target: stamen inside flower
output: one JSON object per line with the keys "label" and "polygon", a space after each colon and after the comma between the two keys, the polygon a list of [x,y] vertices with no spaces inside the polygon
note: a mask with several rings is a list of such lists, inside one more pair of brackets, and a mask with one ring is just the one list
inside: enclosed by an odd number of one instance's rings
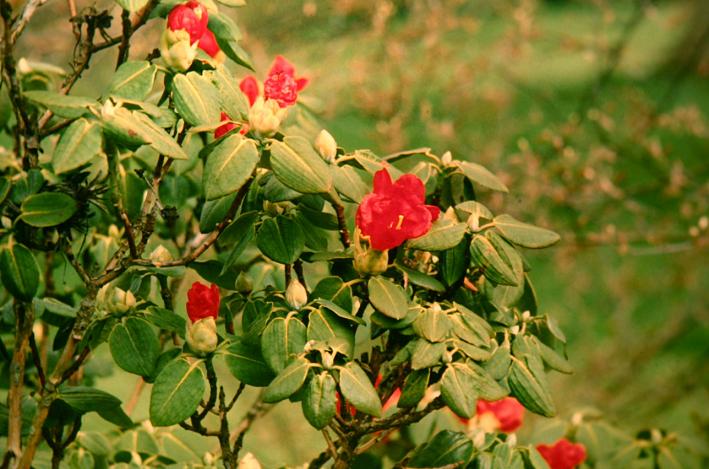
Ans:
{"label": "stamen inside flower", "polygon": [[396,230],[400,230],[403,224],[404,220],[404,215],[398,215],[398,220],[397,224],[395,228]]}

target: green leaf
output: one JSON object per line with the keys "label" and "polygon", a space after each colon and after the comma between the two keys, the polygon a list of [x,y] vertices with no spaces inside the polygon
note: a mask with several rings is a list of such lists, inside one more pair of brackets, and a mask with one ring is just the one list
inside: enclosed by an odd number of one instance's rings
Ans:
{"label": "green leaf", "polygon": [[327,426],[335,415],[337,407],[336,388],[336,381],[327,371],[313,376],[310,380],[306,389],[302,403],[303,414],[311,425],[317,429],[322,429]]}
{"label": "green leaf", "polygon": [[378,395],[368,376],[356,362],[349,362],[342,366],[336,368],[340,371],[339,381],[340,390],[347,401],[353,405],[357,410],[373,416],[380,417],[382,413],[382,406]]}
{"label": "green leaf", "polygon": [[362,318],[355,316],[344,309],[338,305],[331,301],[320,298],[316,298],[315,301],[332,312],[337,316],[343,319],[362,325],[367,324]]}
{"label": "green leaf", "polygon": [[205,72],[205,76],[209,77],[219,92],[220,109],[228,114],[232,119],[247,118],[249,109],[249,103],[243,92],[239,89],[238,82],[225,67],[220,65],[216,70],[209,72]]}
{"label": "green leaf", "polygon": [[465,418],[469,418],[474,415],[478,396],[475,391],[475,383],[471,374],[465,370],[465,365],[457,363],[452,363],[448,365],[441,379],[441,396],[448,407],[459,416]]}
{"label": "green leaf", "polygon": [[206,200],[203,206],[200,214],[199,225],[200,232],[207,233],[214,230],[219,223],[224,219],[236,197],[234,193],[212,200]]}
{"label": "green leaf", "polygon": [[159,342],[154,331],[148,322],[140,318],[130,317],[115,325],[109,337],[109,344],[112,357],[118,366],[124,370],[148,378],[152,377],[160,350]]}
{"label": "green leaf", "polygon": [[238,7],[245,6],[246,4],[246,0],[217,0],[217,2],[225,6],[230,7]]}
{"label": "green leaf", "polygon": [[439,309],[428,308],[421,313],[413,323],[413,329],[419,336],[425,338],[431,342],[443,342],[449,335],[453,326],[447,314]]}
{"label": "green leaf", "polygon": [[12,183],[8,177],[0,177],[0,206],[3,203],[9,194],[12,187]]}
{"label": "green leaf", "polygon": [[0,250],[0,278],[3,284],[12,295],[21,300],[26,301],[31,301],[36,294],[40,283],[40,270],[32,251],[23,245],[15,242],[11,239],[9,243]]}
{"label": "green leaf", "polygon": [[25,98],[29,101],[44,107],[51,111],[58,116],[70,119],[77,118],[87,113],[89,107],[97,105],[97,101],[93,99],[85,97],[71,96],[49,91],[33,90],[35,91],[27,91],[23,93]]}
{"label": "green leaf", "polygon": [[178,315],[173,311],[155,306],[146,309],[146,319],[160,329],[175,333],[183,337],[185,332],[186,322],[184,316]]}
{"label": "green leaf", "polygon": [[465,465],[471,458],[474,452],[473,442],[468,437],[462,433],[449,430],[443,430],[435,435],[431,440],[421,447],[416,450],[411,458],[407,463],[407,467],[420,468],[465,467]]}
{"label": "green leaf", "polygon": [[299,224],[293,220],[285,216],[279,215],[278,217],[266,219],[262,224],[257,233],[257,245],[263,254],[275,261],[285,264],[290,264],[298,259],[304,248],[304,235]]}
{"label": "green leaf", "polygon": [[209,201],[238,191],[250,178],[259,161],[260,156],[254,141],[246,138],[237,133],[233,133],[219,141],[207,158],[203,178],[203,183],[205,190],[205,196]]}
{"label": "green leaf", "polygon": [[350,327],[352,323],[341,318],[325,310],[315,310],[310,312],[309,317],[309,322],[307,328],[307,340],[312,340],[321,341],[333,347],[344,351],[348,357],[353,357],[355,342],[355,329]]}
{"label": "green leaf", "polygon": [[524,336],[532,345],[538,349],[540,357],[550,368],[562,373],[571,374],[573,373],[573,368],[567,359],[563,357],[555,350],[545,344],[533,336]]}
{"label": "green leaf", "polygon": [[255,238],[255,230],[254,226],[260,214],[257,211],[242,213],[234,222],[227,227],[220,238],[236,238],[235,243],[230,248],[228,257],[224,264],[222,274],[235,264],[248,245]]}
{"label": "green leaf", "polygon": [[400,270],[408,279],[413,284],[437,292],[445,292],[445,286],[434,277],[426,274],[417,270],[411,269],[396,261],[395,264],[396,268]]}
{"label": "green leaf", "polygon": [[149,0],[115,0],[121,8],[130,12],[136,12],[142,9],[147,4]]}
{"label": "green leaf", "polygon": [[436,343],[431,343],[424,339],[417,339],[411,351],[411,366],[413,370],[418,370],[433,367],[439,365],[444,353],[446,353],[447,348],[446,344],[442,342]]}
{"label": "green leaf", "polygon": [[352,311],[353,305],[351,287],[344,282],[341,278],[334,276],[322,278],[312,291],[311,298],[321,298],[332,302],[347,312]]}
{"label": "green leaf", "polygon": [[513,394],[526,408],[535,413],[548,417],[553,417],[556,411],[542,370],[537,370],[533,373],[528,365],[518,358],[513,357],[510,369],[509,384]]}
{"label": "green leaf", "polygon": [[[116,71],[109,86],[108,91],[105,95],[110,95],[131,100],[142,101],[146,99],[152,91],[158,67],[146,61],[129,61],[122,64]],[[137,8],[139,9],[147,3],[147,0],[116,0],[125,3],[132,3],[143,4]],[[131,11],[136,11],[128,8],[121,3],[122,7]]]}
{"label": "green leaf", "polygon": [[120,407],[121,401],[116,397],[104,391],[93,388],[82,386],[66,386],[61,388],[57,394],[57,398],[63,401],[78,413],[82,414],[90,412],[97,412],[101,417],[110,422],[122,427],[131,427],[133,423]]}
{"label": "green leaf", "polygon": [[432,224],[431,228],[427,233],[420,237],[406,241],[409,248],[427,251],[443,251],[454,247],[460,243],[464,236],[467,229],[466,224],[462,223],[455,223],[443,217],[439,217],[439,219]]}
{"label": "green leaf", "polygon": [[530,445],[527,447],[528,451],[523,453],[523,455],[528,464],[531,469],[549,469],[550,467],[544,458],[543,458],[534,445]]}
{"label": "green leaf", "polygon": [[189,361],[185,358],[179,358],[166,365],[157,377],[153,386],[150,401],[150,418],[152,423],[157,426],[171,426],[183,421],[195,412],[205,392],[205,386],[204,373],[201,367],[202,360]]}
{"label": "green leaf", "polygon": [[364,196],[371,192],[371,188],[365,182],[354,167],[347,165],[342,166],[331,166],[333,177],[334,186],[338,192],[355,203],[360,203]]}
{"label": "green leaf", "polygon": [[496,401],[508,395],[508,391],[495,381],[483,368],[471,361],[467,361],[462,369],[464,373],[469,374],[472,378],[473,387],[476,393],[481,398],[490,401]]}
{"label": "green leaf", "polygon": [[505,192],[505,193],[509,192],[508,188],[491,172],[481,165],[471,162],[460,162],[459,167],[463,173],[473,184],[477,184],[498,191]]}
{"label": "green leaf", "polygon": [[211,11],[209,17],[209,29],[214,33],[219,46],[226,56],[235,61],[236,63],[253,70],[248,54],[238,45],[241,35],[238,27],[229,16],[219,13]]}
{"label": "green leaf", "polygon": [[267,325],[263,332],[261,340],[261,350],[264,358],[270,367],[274,372],[279,373],[299,354],[303,351],[307,338],[307,333],[306,326],[298,319],[294,317],[276,318]]}
{"label": "green leaf", "polygon": [[19,218],[29,225],[37,227],[49,227],[58,225],[66,221],[73,216],[78,207],[75,199],[67,194],[55,192],[43,192],[38,194],[34,194],[26,198],[21,205],[21,214]]}
{"label": "green leaf", "polygon": [[407,316],[408,308],[408,299],[405,292],[402,287],[381,276],[375,276],[370,278],[368,282],[369,298],[372,304],[378,311],[387,316],[394,319],[401,319]]}
{"label": "green leaf", "polygon": [[477,234],[473,236],[470,248],[471,258],[473,265],[481,267],[486,278],[495,283],[501,285],[517,286],[518,282],[515,274],[511,267],[506,263],[490,241],[485,236]]}
{"label": "green leaf", "polygon": [[102,127],[96,122],[87,120],[82,118],[73,122],[63,133],[58,142],[52,157],[52,165],[56,174],[60,174],[77,168],[92,161],[96,156],[101,154],[102,142]]}
{"label": "green leaf", "polygon": [[131,111],[122,107],[117,107],[108,115],[104,119],[104,131],[117,144],[133,149],[145,144],[149,145],[159,153],[174,159],[187,160],[188,156],[180,146],[164,129],[160,127],[146,115],[137,111]]}
{"label": "green leaf", "polygon": [[273,380],[274,376],[264,359],[260,349],[256,346],[250,345],[241,341],[236,341],[229,346],[225,354],[225,361],[231,372],[238,380],[248,385],[260,387],[266,386]]}
{"label": "green leaf", "polygon": [[403,408],[415,407],[423,398],[429,382],[430,373],[429,369],[420,370],[414,371],[407,376],[404,383],[401,395],[396,407]]}
{"label": "green leaf", "polygon": [[173,96],[176,110],[181,117],[189,124],[193,126],[199,126],[213,124],[220,122],[220,115],[219,96],[216,89],[209,79],[195,72],[191,72],[186,74],[177,74],[174,79],[173,84]]}
{"label": "green leaf", "polygon": [[285,138],[283,142],[271,140],[271,165],[276,176],[285,185],[301,193],[329,193],[333,183],[329,167],[316,152],[309,141],[302,137],[295,136]]}
{"label": "green leaf", "polygon": [[556,232],[518,221],[506,213],[494,218],[495,227],[505,239],[517,245],[529,248],[542,248],[553,245],[559,241],[560,237]]}
{"label": "green leaf", "polygon": [[508,376],[508,374],[511,362],[511,358],[509,345],[502,344],[492,354],[489,360],[484,363],[484,367],[494,380],[501,380]]}
{"label": "green leaf", "polygon": [[281,371],[265,390],[262,398],[263,402],[270,403],[278,402],[287,398],[296,392],[303,386],[309,370],[312,365],[308,360],[303,357],[299,357]]}
{"label": "green leaf", "polygon": [[463,279],[469,264],[468,246],[464,241],[452,248],[444,251],[439,254],[438,272],[445,285],[449,287],[454,285]]}

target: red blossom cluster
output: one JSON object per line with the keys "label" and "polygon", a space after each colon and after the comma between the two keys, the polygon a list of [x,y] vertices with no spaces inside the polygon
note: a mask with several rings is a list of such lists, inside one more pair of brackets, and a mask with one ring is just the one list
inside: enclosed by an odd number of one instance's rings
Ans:
{"label": "red blossom cluster", "polygon": [[[515,397],[508,397],[495,401],[487,401],[480,398],[476,404],[476,418],[479,420],[488,418],[493,420],[495,430],[505,433],[511,433],[520,428],[523,422],[524,412],[524,408]],[[464,423],[468,423],[469,419],[461,419]]]}
{"label": "red blossom cluster", "polygon": [[552,445],[539,444],[536,448],[549,465],[551,469],[573,469],[585,461],[587,455],[584,445],[577,443],[572,443],[564,437]]}
{"label": "red blossom cluster", "polygon": [[[308,83],[308,79],[301,77],[295,78],[295,67],[286,59],[279,55],[275,59],[268,73],[263,85],[263,96],[265,100],[270,99],[277,101],[280,108],[284,108],[295,104],[299,93]],[[249,75],[242,79],[239,84],[240,89],[248,99],[249,105],[253,106],[257,99],[261,94],[261,87],[255,76]],[[249,130],[248,125],[242,125],[232,122],[232,118],[227,113],[221,112],[221,121],[226,123],[215,129],[214,135],[216,140],[234,129],[241,127],[240,134],[246,134]]]}
{"label": "red blossom cluster", "polygon": [[188,2],[175,6],[168,15],[167,22],[168,28],[173,31],[184,30],[188,32],[190,36],[190,44],[198,43],[198,47],[210,56],[216,58],[221,52],[214,33],[208,29],[208,23],[209,19],[208,12],[204,5],[195,0],[189,0]]}
{"label": "red blossom cluster", "polygon": [[373,192],[364,197],[356,212],[356,223],[362,234],[368,238],[373,249],[383,251],[399,246],[406,240],[419,237],[427,233],[431,227],[432,223],[438,218],[440,211],[438,207],[425,204],[425,188],[423,182],[416,176],[412,174],[405,174],[394,183],[387,169],[382,169],[374,174]]}
{"label": "red blossom cluster", "polygon": [[220,301],[220,294],[218,286],[213,283],[210,287],[199,282],[194,282],[187,294],[188,298],[186,306],[188,316],[191,322],[194,323],[202,319],[211,317],[216,320],[218,316]]}

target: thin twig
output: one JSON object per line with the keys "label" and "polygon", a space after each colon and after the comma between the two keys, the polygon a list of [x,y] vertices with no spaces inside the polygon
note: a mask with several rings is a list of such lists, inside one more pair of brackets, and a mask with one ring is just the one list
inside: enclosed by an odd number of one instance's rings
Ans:
{"label": "thin twig", "polygon": [[29,338],[29,344],[31,349],[33,362],[38,374],[39,379],[41,388],[45,388],[46,384],[46,379],[44,369],[42,364],[41,355],[36,343],[34,332],[31,332]]}
{"label": "thin twig", "polygon": [[24,7],[20,16],[16,21],[11,33],[10,38],[13,44],[14,44],[29,22],[37,9],[46,3],[48,0],[28,0]]}

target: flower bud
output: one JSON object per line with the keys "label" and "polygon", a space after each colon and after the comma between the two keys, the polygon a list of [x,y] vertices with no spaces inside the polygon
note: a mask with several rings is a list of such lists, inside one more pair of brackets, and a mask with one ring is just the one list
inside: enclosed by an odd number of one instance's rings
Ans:
{"label": "flower bud", "polygon": [[303,306],[307,303],[308,299],[307,291],[301,282],[296,278],[292,278],[286,290],[285,295],[286,300],[289,305],[295,309],[299,310]]}
{"label": "flower bud", "polygon": [[188,33],[190,39],[190,43],[194,43],[199,40],[207,29],[209,19],[207,9],[197,1],[191,0],[183,4],[176,5],[169,13],[167,19],[167,29],[174,31],[182,30]]}
{"label": "flower bud", "polygon": [[185,29],[180,29],[174,31],[168,28],[163,31],[160,43],[160,53],[167,66],[176,71],[183,72],[189,69],[197,54],[197,43],[192,44],[190,41],[190,35]]}
{"label": "flower bud", "polygon": [[238,469],[261,469],[261,466],[259,462],[252,453],[248,452],[250,453],[245,454],[243,458],[239,461],[238,465]]}
{"label": "flower bud", "polygon": [[173,255],[162,245],[157,246],[151,253],[149,257],[152,263],[159,267],[161,264],[169,262],[173,260]]}
{"label": "flower bud", "polygon": [[277,131],[281,123],[286,116],[287,112],[287,108],[281,108],[276,100],[270,99],[264,101],[263,97],[259,96],[249,110],[248,116],[250,127],[263,136],[271,136]]}
{"label": "flower bud", "polygon": [[202,355],[213,352],[216,348],[218,340],[216,323],[213,317],[208,317],[197,321],[188,327],[186,341],[191,349],[198,354]]}
{"label": "flower bud", "polygon": [[221,50],[217,42],[216,38],[214,34],[211,30],[207,29],[204,33],[199,40],[198,47],[211,57],[218,63],[223,63],[225,59],[225,54]]}
{"label": "flower bud", "polygon": [[316,138],[315,143],[315,147],[318,152],[324,160],[330,163],[334,163],[337,151],[337,144],[334,138],[327,130],[323,129]]}
{"label": "flower bud", "polygon": [[123,314],[129,311],[136,304],[136,300],[132,292],[123,290],[122,288],[105,286],[99,292],[97,296],[97,300],[104,305],[106,310],[111,313],[118,314]]}
{"label": "flower bud", "polygon": [[369,249],[361,250],[355,249],[354,260],[354,268],[361,276],[370,275],[378,275],[386,271],[388,267],[388,250],[381,251],[373,249]]}
{"label": "flower bud", "polygon": [[441,162],[445,165],[447,166],[451,164],[453,160],[452,155],[450,151],[446,151],[442,156],[441,158]]}

